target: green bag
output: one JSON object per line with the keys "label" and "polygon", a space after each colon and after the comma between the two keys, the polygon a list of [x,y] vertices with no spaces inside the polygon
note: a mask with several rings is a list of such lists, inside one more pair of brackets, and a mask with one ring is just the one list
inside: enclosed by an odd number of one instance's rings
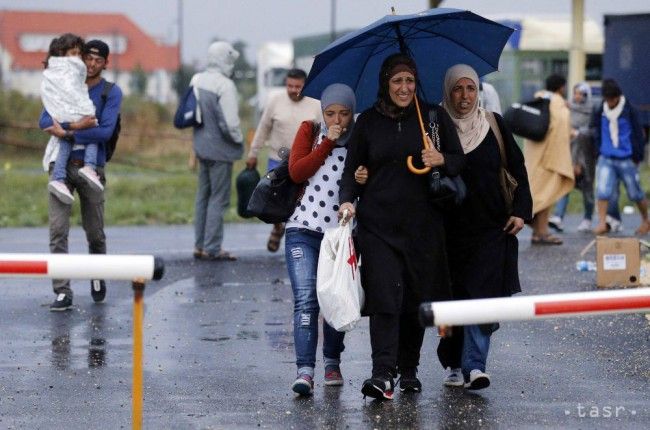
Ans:
{"label": "green bag", "polygon": [[238,199],[237,206],[237,211],[239,216],[245,218],[250,218],[254,216],[247,209],[248,203],[254,190],[260,179],[260,175],[256,168],[250,169],[247,168],[240,172],[236,179],[236,186]]}

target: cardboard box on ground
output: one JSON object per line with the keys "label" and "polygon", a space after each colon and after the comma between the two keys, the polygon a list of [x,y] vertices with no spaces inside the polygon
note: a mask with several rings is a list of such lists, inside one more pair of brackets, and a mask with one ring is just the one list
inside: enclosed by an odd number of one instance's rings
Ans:
{"label": "cardboard box on ground", "polygon": [[650,250],[650,243],[635,237],[611,237],[599,236],[585,247],[579,255],[584,256],[595,244],[596,248],[596,283],[598,287],[624,287],[650,285],[650,253],[646,254],[642,249]]}

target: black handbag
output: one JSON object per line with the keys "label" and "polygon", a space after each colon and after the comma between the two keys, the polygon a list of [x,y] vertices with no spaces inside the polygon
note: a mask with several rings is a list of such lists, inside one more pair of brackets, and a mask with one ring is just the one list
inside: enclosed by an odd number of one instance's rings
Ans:
{"label": "black handbag", "polygon": [[[447,207],[450,205],[460,205],[464,199],[467,193],[467,189],[460,175],[452,176],[446,175],[440,168],[434,167],[429,174],[429,190],[432,201],[439,207]],[[437,121],[437,113],[435,109],[429,110],[429,125],[431,133],[431,138],[437,150],[441,151],[439,132],[439,125]]]}
{"label": "black handbag", "polygon": [[504,117],[505,123],[513,133],[533,141],[542,141],[546,135],[550,124],[550,99],[539,97],[527,102],[512,104],[510,108],[505,112]]}
{"label": "black handbag", "polygon": [[254,215],[249,212],[247,208],[252,195],[256,187],[260,180],[260,175],[256,168],[250,169],[247,168],[240,172],[236,178],[237,202],[237,211],[239,216],[245,218],[253,217]]}
{"label": "black handbag", "polygon": [[[248,203],[247,210],[248,213],[266,223],[273,224],[285,222],[291,216],[295,209],[304,192],[305,187],[305,183],[298,184],[292,181],[289,172],[289,152],[286,148],[282,148],[278,153],[282,161],[278,166],[270,171],[259,181],[252,194]],[[320,123],[314,122],[312,125],[312,150],[315,148],[320,131]]]}
{"label": "black handbag", "polygon": [[288,160],[285,159],[276,167],[263,176],[255,188],[251,196],[247,206],[247,212],[252,216],[254,216],[266,223],[272,224],[285,222],[293,212],[304,188],[304,184],[297,184],[291,180],[289,175]]}

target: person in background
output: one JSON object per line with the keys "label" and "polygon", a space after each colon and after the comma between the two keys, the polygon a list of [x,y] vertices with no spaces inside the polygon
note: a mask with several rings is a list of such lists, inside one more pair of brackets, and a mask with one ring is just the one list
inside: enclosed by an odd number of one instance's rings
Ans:
{"label": "person in background", "polygon": [[[84,117],[80,121],[69,123],[57,123],[46,110],[42,111],[39,123],[41,129],[58,138],[72,140],[72,151],[67,164],[65,183],[71,192],[77,191],[80,202],[82,224],[91,254],[106,254],[106,238],[104,230],[104,192],[89,185],[79,172],[84,166],[85,147],[89,143],[97,145],[96,171],[102,184],[106,183],[104,167],[106,158],[105,145],[111,137],[117,122],[122,99],[121,89],[116,85],[105,81],[101,76],[109,61],[109,46],[101,40],[91,40],[85,44],[83,59],[87,70],[86,81],[89,95],[96,108],[98,124],[87,129],[89,117]],[[50,194],[48,204],[50,247],[50,253],[67,253],[71,211],[72,207]],[[73,294],[69,279],[54,279],[52,283],[56,298],[50,307],[50,311],[64,311],[72,308]],[[94,302],[99,303],[105,301],[106,287],[104,280],[91,280],[91,295]],[[54,163],[50,162],[50,175],[53,171]],[[103,95],[108,90],[104,101]]]}
{"label": "person in background", "polygon": [[[423,387],[416,374],[425,330],[418,321],[418,308],[423,301],[451,299],[442,209],[431,203],[428,175],[419,175],[409,171],[406,160],[409,155],[429,167],[439,167],[448,175],[458,175],[463,165],[464,156],[453,122],[442,107],[419,102],[425,124],[429,124],[428,115],[430,110],[434,110],[438,119],[441,152],[434,148],[423,149],[423,138],[415,104],[417,71],[415,62],[404,54],[394,54],[385,59],[380,70],[378,96],[375,104],[360,115],[351,138],[341,184],[339,216],[346,214],[357,217],[357,240],[362,257],[361,277],[366,299],[363,314],[370,316],[370,338],[372,353],[372,374],[362,385],[362,395],[380,399],[392,399],[397,373],[401,392],[419,392]],[[355,181],[355,171],[363,165],[368,173],[368,181],[362,186]]]}
{"label": "person in background", "polygon": [[231,78],[235,62],[240,55],[228,42],[216,41],[209,46],[207,54],[207,67],[205,71],[195,74],[189,84],[198,90],[198,101],[202,114],[202,126],[193,128],[193,147],[199,164],[198,185],[195,206],[195,235],[194,258],[205,260],[222,260],[231,261],[237,258],[222,248],[224,214],[230,203],[232,170],[234,161],[240,159],[243,153],[243,137],[240,127],[240,120],[238,110],[238,92]]}
{"label": "person in background", "polygon": [[[518,241],[516,236],[532,217],[532,203],[523,156],[501,116],[478,106],[479,79],[475,70],[468,65],[459,64],[449,68],[445,76],[442,106],[446,109],[455,125],[466,159],[461,176],[467,187],[467,196],[459,207],[449,209],[446,218],[447,246],[452,285],[452,292],[454,300],[506,297],[521,291],[518,270]],[[444,382],[446,386],[462,386],[472,390],[485,388],[490,385],[490,377],[485,371],[492,333],[498,328],[497,324],[453,327],[452,337],[442,337],[438,349],[438,358],[447,372]],[[511,212],[505,203],[500,176],[502,161],[496,133],[501,135],[505,154],[507,171],[517,180]]]}
{"label": "person in background", "polygon": [[[303,121],[296,135],[289,161],[289,174],[295,183],[306,183],[304,193],[286,224],[285,256],[294,298],[293,326],[297,371],[297,376],[292,385],[292,390],[299,395],[309,395],[313,393],[318,331],[319,308],[316,290],[316,278],[320,248],[325,229],[337,227],[337,218],[339,183],[347,154],[347,144],[354,126],[355,97],[352,89],[343,84],[330,84],[321,94],[322,122]],[[328,386],[344,385],[340,367],[340,356],[343,349],[344,332],[338,332],[323,319],[323,352],[325,372],[324,383]]]}
{"label": "person in background", "polygon": [[646,235],[650,230],[650,222],[648,218],[648,203],[643,190],[641,186],[637,164],[643,161],[645,141],[636,111],[626,99],[617,83],[612,79],[605,79],[602,84],[602,95],[604,100],[601,107],[595,112],[592,118],[592,128],[594,132],[594,141],[599,153],[596,170],[596,187],[598,218],[598,224],[594,229],[594,234],[604,234],[608,232],[606,217],[608,207],[619,181],[623,182],[629,199],[637,204],[642,221],[636,231],[636,235]]}
{"label": "person in background", "polygon": [[574,186],[574,175],[570,149],[571,126],[569,109],[564,98],[566,79],[558,75],[550,75],[546,80],[546,89],[536,93],[535,97],[542,97],[550,100],[550,121],[547,133],[542,141],[531,141],[527,139],[524,142],[524,155],[533,202],[533,212],[534,216],[531,225],[533,230],[531,241],[532,245],[561,245],[563,241],[550,233],[548,223],[552,206],[563,196],[569,192]]}
{"label": "person in background", "polygon": [[[309,97],[305,97],[301,94],[306,78],[306,73],[300,69],[292,69],[287,72],[286,83],[286,92],[279,93],[270,98],[265,108],[252,141],[246,164],[248,169],[256,169],[258,152],[264,146],[269,146],[267,172],[280,165],[280,158],[277,152],[282,148],[290,149],[297,131],[303,121],[321,121],[321,107],[318,101]],[[274,225],[267,243],[267,249],[271,252],[277,252],[285,229],[284,223],[278,223]]]}
{"label": "person in background", "polygon": [[[590,127],[591,116],[594,108],[591,98],[591,87],[585,82],[580,82],[573,87],[573,98],[569,105],[571,118],[571,150],[576,186],[582,193],[583,201],[583,218],[577,228],[578,232],[591,232],[592,226],[592,217],[594,210],[594,182],[596,159],[596,155],[592,141],[592,133]],[[570,192],[556,203],[554,215],[549,218],[549,226],[557,231],[562,232],[564,228],[562,224],[568,203]]]}

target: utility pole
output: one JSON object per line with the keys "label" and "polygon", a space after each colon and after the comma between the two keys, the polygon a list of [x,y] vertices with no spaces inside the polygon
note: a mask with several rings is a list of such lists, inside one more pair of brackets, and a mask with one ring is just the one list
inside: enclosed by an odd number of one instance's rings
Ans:
{"label": "utility pole", "polygon": [[573,87],[579,82],[585,80],[585,66],[586,58],[584,48],[584,0],[572,0],[572,33],[571,44],[569,54],[569,71],[567,93],[567,97],[569,100],[572,96]]}
{"label": "utility pole", "polygon": [[182,0],[177,0],[177,4],[178,34],[177,47],[178,65],[179,71],[182,66],[182,51],[183,29],[183,9]]}
{"label": "utility pole", "polygon": [[111,56],[113,66],[114,76],[114,82],[118,84],[119,74],[119,61],[120,41],[119,37],[120,35],[119,30],[113,28],[112,35],[113,41],[112,45],[113,45]]}
{"label": "utility pole", "polygon": [[330,37],[330,42],[333,42],[336,38],[336,0],[331,0],[331,16]]}
{"label": "utility pole", "polygon": [[[4,90],[4,70],[3,72],[4,63],[3,58],[5,50],[5,47],[1,46],[0,47],[0,91]],[[0,20],[0,32],[4,31],[3,30],[3,24],[1,18]],[[1,10],[4,11],[4,9]]]}

